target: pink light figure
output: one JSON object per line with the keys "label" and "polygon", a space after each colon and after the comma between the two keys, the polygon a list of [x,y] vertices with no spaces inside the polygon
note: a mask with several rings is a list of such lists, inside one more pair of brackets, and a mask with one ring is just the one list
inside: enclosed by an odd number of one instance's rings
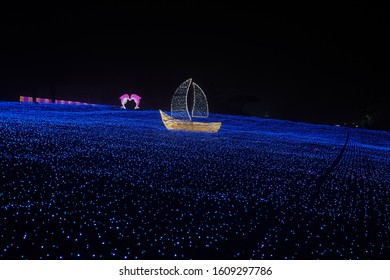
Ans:
{"label": "pink light figure", "polygon": [[121,108],[126,109],[125,104],[129,101],[133,100],[134,101],[136,105],[134,109],[139,109],[139,105],[140,103],[141,97],[135,94],[131,94],[131,96],[127,95],[129,94],[123,94],[119,99],[121,100],[121,104],[122,104]]}

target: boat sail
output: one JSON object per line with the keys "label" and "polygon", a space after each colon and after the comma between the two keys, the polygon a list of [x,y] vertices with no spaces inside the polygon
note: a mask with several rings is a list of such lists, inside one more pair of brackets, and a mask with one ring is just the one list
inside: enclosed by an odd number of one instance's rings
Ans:
{"label": "boat sail", "polygon": [[194,101],[192,112],[192,117],[205,118],[209,117],[209,113],[207,99],[205,94],[202,90],[197,84],[193,82],[192,84],[194,89],[194,96],[193,103]]}
{"label": "boat sail", "polygon": [[[192,121],[192,118],[207,118],[209,115],[208,105],[206,96],[202,89],[190,78],[184,82],[178,87],[173,96],[171,102],[171,116],[160,110],[161,117],[165,127],[169,130],[180,130],[200,132],[218,132],[221,126],[221,122],[196,122]],[[190,115],[188,108],[188,94],[191,83],[193,88],[193,105]]]}

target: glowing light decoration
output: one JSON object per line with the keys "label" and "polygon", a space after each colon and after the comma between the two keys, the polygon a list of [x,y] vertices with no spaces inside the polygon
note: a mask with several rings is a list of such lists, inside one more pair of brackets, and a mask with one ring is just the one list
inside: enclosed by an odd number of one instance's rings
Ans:
{"label": "glowing light decoration", "polygon": [[131,94],[131,96],[127,95],[129,94],[125,94],[119,97],[121,103],[121,107],[122,109],[126,109],[126,106],[127,102],[132,101],[134,101],[136,105],[134,109],[139,109],[139,105],[140,103],[141,97],[136,94]]}
{"label": "glowing light decoration", "polygon": [[36,98],[36,102],[39,103],[43,103],[47,104],[51,103],[51,99],[47,98]]}
{"label": "glowing light decoration", "polygon": [[182,83],[176,90],[171,101],[171,116],[168,115],[161,110],[160,111],[161,118],[165,127],[169,130],[180,130],[196,132],[218,132],[221,126],[222,122],[193,122],[191,118],[207,118],[209,115],[208,104],[206,96],[202,89],[197,84],[193,83],[193,106],[191,116],[188,109],[188,93],[192,80],[191,78]]}
{"label": "glowing light decoration", "polygon": [[192,79],[190,78],[181,84],[176,90],[171,100],[171,117],[178,119],[185,120],[191,120],[191,117],[188,111],[187,97],[188,93],[189,87],[192,81]]}
{"label": "glowing light decoration", "polygon": [[134,101],[136,105],[134,109],[139,109],[139,105],[140,103],[141,97],[135,94],[131,94],[130,98],[130,102],[132,100]]}
{"label": "glowing light decoration", "polygon": [[[74,101],[64,100],[59,100],[57,99],[53,101],[56,104],[60,104],[79,105],[95,105],[83,102]],[[37,103],[44,104],[48,104],[52,103],[52,99],[48,98],[45,98],[37,97],[35,101]],[[33,97],[25,96],[20,96],[19,101],[22,102],[33,103],[34,101]]]}
{"label": "glowing light decoration", "polygon": [[389,186],[390,182],[390,141],[388,132],[363,130],[243,116],[219,115],[225,126],[218,134],[182,133],[167,133],[155,111],[139,111],[136,115],[138,121],[122,122],[123,114],[113,106],[30,106],[26,103],[0,102],[0,259],[198,259],[212,257],[216,259],[388,259],[390,242]]}
{"label": "glowing light decoration", "polygon": [[130,99],[129,95],[127,94],[125,94],[119,97],[121,104],[121,108],[126,109],[125,105]]}
{"label": "glowing light decoration", "polygon": [[192,117],[205,118],[209,116],[208,104],[206,96],[202,89],[195,83],[193,83],[194,96],[193,103],[194,101],[192,112]]}
{"label": "glowing light decoration", "polygon": [[74,101],[64,100],[60,100],[56,99],[55,102],[57,104],[61,104],[76,105],[93,105],[95,104],[91,104],[83,102]]}
{"label": "glowing light decoration", "polygon": [[20,102],[24,102],[31,103],[33,102],[33,97],[24,96],[20,96]]}

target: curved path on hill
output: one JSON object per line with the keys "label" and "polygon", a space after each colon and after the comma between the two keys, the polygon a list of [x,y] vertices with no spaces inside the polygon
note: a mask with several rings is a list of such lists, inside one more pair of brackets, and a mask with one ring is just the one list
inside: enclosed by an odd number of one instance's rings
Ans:
{"label": "curved path on hill", "polygon": [[333,171],[336,166],[340,161],[344,153],[349,141],[349,136],[350,134],[348,130],[347,133],[345,142],[338,155],[332,164],[324,173],[319,179],[317,182],[318,183],[323,183],[323,182],[327,176],[328,175]]}
{"label": "curved path on hill", "polygon": [[[270,209],[270,214],[267,220],[267,227],[260,226],[256,228],[245,236],[238,236],[230,239],[225,245],[224,250],[229,253],[230,256],[234,255],[235,248],[234,244],[245,244],[245,247],[250,248],[258,248],[259,244],[259,240],[262,240],[270,228],[282,228],[284,225],[278,223],[276,218],[284,208],[275,207],[277,208]],[[315,200],[318,196],[320,192],[320,187],[325,183],[328,178],[330,174],[340,162],[344,154],[349,142],[349,138],[350,134],[349,131],[346,131],[346,135],[345,142],[339,152],[337,156],[330,166],[324,170],[323,174],[317,179],[315,183],[317,187],[312,189],[310,201],[314,206]],[[301,216],[305,216],[306,210],[302,208]],[[212,251],[207,253],[212,254]],[[248,254],[250,253],[246,252]]]}

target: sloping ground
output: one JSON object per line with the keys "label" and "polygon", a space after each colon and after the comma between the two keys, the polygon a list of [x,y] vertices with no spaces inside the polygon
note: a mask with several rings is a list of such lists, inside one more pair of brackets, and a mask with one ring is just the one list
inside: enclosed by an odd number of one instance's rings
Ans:
{"label": "sloping ground", "polygon": [[131,111],[109,106],[75,106],[69,105],[0,103],[0,176],[2,184],[0,191],[0,258],[5,259],[247,259],[379,259],[389,258],[389,204],[390,136],[387,132],[363,130],[257,118],[222,115],[212,115],[210,121],[222,121],[222,129],[216,134],[177,132],[167,131],[161,121],[158,111]]}

